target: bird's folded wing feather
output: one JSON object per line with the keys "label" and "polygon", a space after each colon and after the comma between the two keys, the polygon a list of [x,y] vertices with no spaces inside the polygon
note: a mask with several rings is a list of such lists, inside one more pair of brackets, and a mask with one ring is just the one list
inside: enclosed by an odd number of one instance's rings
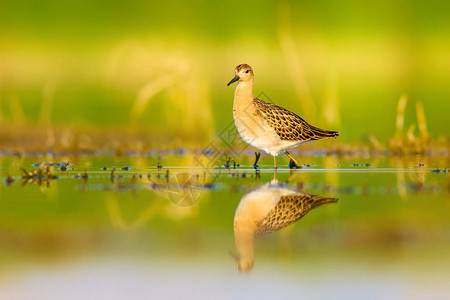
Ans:
{"label": "bird's folded wing feather", "polygon": [[253,101],[257,112],[276,132],[281,139],[281,140],[292,141],[303,141],[316,140],[338,136],[338,133],[334,131],[329,131],[318,128],[311,125],[294,113],[288,110],[273,104],[264,102],[256,98]]}
{"label": "bird's folded wing feather", "polygon": [[259,236],[263,234],[273,232],[281,229],[297,221],[313,209],[324,204],[337,202],[339,199],[332,197],[326,197],[317,195],[305,194],[290,195],[282,196],[277,204],[260,223],[256,224],[257,228],[255,235]]}

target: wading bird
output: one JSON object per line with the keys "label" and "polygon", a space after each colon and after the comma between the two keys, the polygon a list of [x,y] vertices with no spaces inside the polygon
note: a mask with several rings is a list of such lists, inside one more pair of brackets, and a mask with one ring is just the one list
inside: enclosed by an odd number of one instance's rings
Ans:
{"label": "wading bird", "polygon": [[236,210],[234,220],[234,230],[235,242],[238,253],[236,257],[238,270],[242,272],[248,272],[253,268],[254,262],[254,247],[255,239],[267,233],[275,232],[296,222],[313,209],[322,205],[330,203],[335,203],[339,200],[334,197],[327,197],[300,192],[290,189],[283,185],[275,183],[268,183],[244,195],[239,204]]}
{"label": "wading bird", "polygon": [[[235,69],[235,77],[226,85],[228,86],[237,81],[238,83],[235,91],[233,109],[234,122],[240,136],[244,142],[253,147],[274,156],[274,169],[277,170],[276,156],[280,153],[285,153],[291,160],[295,167],[300,168],[300,163],[287,151],[290,149],[311,141],[336,137],[340,134],[336,131],[324,130],[311,125],[294,113],[282,107],[269,103],[263,101],[253,96],[253,83],[254,73],[252,68],[246,64],[240,64]],[[259,154],[255,153],[256,156],[255,167],[259,158]]]}

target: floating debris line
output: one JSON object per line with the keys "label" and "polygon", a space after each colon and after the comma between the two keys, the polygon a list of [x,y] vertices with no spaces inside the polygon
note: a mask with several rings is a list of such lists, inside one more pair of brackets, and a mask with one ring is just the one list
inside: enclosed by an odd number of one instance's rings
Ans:
{"label": "floating debris line", "polygon": [[435,169],[430,172],[437,173],[449,173],[449,169],[447,168],[443,169]]}
{"label": "floating debris line", "polygon": [[[64,180],[77,179],[83,182],[80,186],[84,189],[89,189],[94,186],[101,184],[103,190],[126,190],[157,189],[170,187],[176,183],[187,182],[191,185],[203,188],[212,188],[218,185],[223,186],[221,182],[217,184],[217,178],[225,179],[234,178],[227,183],[232,191],[240,191],[252,188],[256,181],[261,180],[261,174],[269,175],[270,169],[256,169],[254,173],[248,170],[237,169],[224,172],[219,169],[213,169],[208,172],[203,170],[196,173],[178,172],[168,168],[163,172],[142,174],[138,172],[126,172],[126,174],[117,174],[121,169],[112,168],[111,172],[98,175],[95,170],[91,172],[87,169],[76,174],[65,174],[57,176],[53,174],[50,166],[42,163],[41,168],[33,170],[20,169],[20,176],[16,177],[12,176],[8,170],[1,179],[6,186],[14,185],[18,178],[22,178],[22,186],[29,184],[38,184],[41,188],[50,187],[50,182],[55,179]],[[296,182],[300,177],[291,176],[285,181],[297,185],[298,187],[330,193],[369,195],[401,194],[401,188],[410,193],[441,193],[447,191],[443,185],[438,185],[433,182],[427,183],[420,180],[405,181],[398,186],[388,184],[380,187],[373,187],[369,185],[361,185],[343,186],[328,184]],[[448,168],[427,169],[423,168],[412,167],[407,169],[399,169],[395,170],[381,169],[382,172],[405,172],[411,174],[423,174],[427,172],[446,174],[450,173]],[[110,183],[98,183],[98,180],[110,178]],[[361,170],[357,172],[371,172],[376,170],[372,168],[365,171]],[[291,170],[291,175],[300,173]],[[128,178],[130,182],[123,182]],[[142,180],[145,176],[148,180]]]}
{"label": "floating debris line", "polygon": [[41,168],[49,166],[50,167],[61,167],[65,166],[66,167],[71,165],[70,162],[53,163],[45,162],[47,161],[43,161],[41,162],[32,164],[32,166],[39,167]]}

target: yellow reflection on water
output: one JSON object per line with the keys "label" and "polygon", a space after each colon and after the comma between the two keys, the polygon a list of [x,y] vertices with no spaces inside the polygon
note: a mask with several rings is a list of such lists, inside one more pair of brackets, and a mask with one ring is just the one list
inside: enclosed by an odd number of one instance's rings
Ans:
{"label": "yellow reflection on water", "polygon": [[286,187],[280,184],[272,182],[259,187],[245,194],[240,201],[235,213],[234,222],[234,230],[235,242],[238,253],[237,260],[237,266],[239,271],[244,272],[248,272],[252,270],[254,265],[254,247],[255,239],[267,233],[275,232],[288,226],[298,221],[313,209],[322,205],[330,203],[335,203],[339,200],[334,197],[329,197],[310,194],[293,190]]}

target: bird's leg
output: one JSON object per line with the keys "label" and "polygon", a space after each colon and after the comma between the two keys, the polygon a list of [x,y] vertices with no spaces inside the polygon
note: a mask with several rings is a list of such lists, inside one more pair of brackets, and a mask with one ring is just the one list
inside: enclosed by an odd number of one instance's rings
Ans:
{"label": "bird's leg", "polygon": [[296,172],[292,172],[292,170],[290,170],[290,175],[286,181],[288,183],[292,181],[297,175],[297,174]]}
{"label": "bird's leg", "polygon": [[278,170],[277,163],[277,158],[278,157],[274,156],[273,161],[273,177],[277,177],[277,168]]}
{"label": "bird's leg", "polygon": [[255,166],[255,168],[259,166],[257,164],[261,155],[261,153],[259,153],[255,152],[255,161],[253,165],[254,168]]}
{"label": "bird's leg", "polygon": [[274,176],[272,182],[271,180],[271,184],[278,184],[277,175],[276,168],[273,175]]}
{"label": "bird's leg", "polygon": [[[295,158],[287,151],[285,151],[285,154],[289,157],[291,161],[295,166],[297,168],[301,168],[301,166]],[[290,168],[292,164],[290,162]]]}
{"label": "bird's leg", "polygon": [[277,165],[276,156],[274,156],[274,177],[276,177],[277,173]]}

